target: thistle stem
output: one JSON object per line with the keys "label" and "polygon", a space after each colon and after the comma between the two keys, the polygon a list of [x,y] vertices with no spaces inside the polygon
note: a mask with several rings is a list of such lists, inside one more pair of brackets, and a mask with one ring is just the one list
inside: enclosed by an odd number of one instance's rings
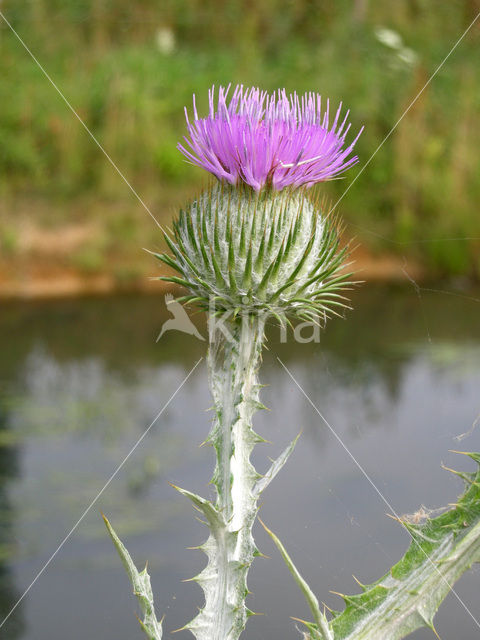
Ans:
{"label": "thistle stem", "polygon": [[211,321],[208,359],[209,381],[214,400],[216,418],[209,439],[216,451],[217,461],[213,479],[217,492],[216,509],[224,518],[224,531],[218,531],[215,536],[217,551],[215,559],[217,580],[215,589],[206,595],[206,606],[200,616],[210,610],[213,615],[208,617],[212,627],[206,635],[213,640],[234,640],[239,636],[245,625],[248,614],[245,604],[245,598],[248,592],[246,583],[247,573],[256,551],[251,531],[257,511],[257,496],[254,491],[255,484],[260,477],[250,462],[250,456],[255,444],[261,440],[254,432],[251,424],[253,415],[259,406],[259,389],[257,373],[260,362],[264,331],[264,319],[259,316],[244,316],[218,330]]}

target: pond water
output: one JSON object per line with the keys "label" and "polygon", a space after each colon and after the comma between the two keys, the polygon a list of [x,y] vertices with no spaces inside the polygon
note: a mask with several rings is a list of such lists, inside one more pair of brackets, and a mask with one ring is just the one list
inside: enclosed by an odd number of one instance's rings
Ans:
{"label": "pond water", "polygon": [[[126,297],[2,305],[0,321],[0,615],[2,621],[38,574],[37,579],[0,630],[0,637],[9,640],[131,640],[144,637],[135,618],[136,602],[99,514],[106,513],[139,566],[148,560],[159,616],[165,614],[165,638],[188,621],[203,600],[197,584],[182,581],[198,572],[205,563],[201,553],[184,549],[201,543],[207,534],[188,503],[170,487],[169,482],[208,495],[213,458],[209,447],[199,447],[209,428],[212,413],[203,359],[89,511],[85,511],[205,351],[205,343],[192,336],[170,331],[154,343],[166,315],[163,297]],[[471,429],[480,412],[480,296],[478,292],[452,295],[445,288],[435,291],[365,287],[354,295],[355,310],[344,320],[332,320],[318,344],[283,343],[273,328],[260,377],[266,386],[261,397],[271,411],[258,413],[255,427],[271,443],[259,446],[254,458],[259,470],[302,430],[302,434],[291,459],[263,496],[261,518],[279,535],[318,596],[331,608],[341,608],[341,600],[329,591],[352,593],[359,591],[352,574],[364,583],[377,579],[404,553],[410,539],[402,527],[386,515],[389,509],[280,364],[281,359],[397,514],[413,513],[422,505],[433,509],[453,502],[462,489],[460,481],[440,465],[471,470],[471,461],[448,450],[480,450],[480,425]],[[244,640],[277,640],[301,637],[290,617],[310,618],[303,599],[267,535],[256,525],[257,545],[270,559],[259,559],[250,574],[251,609],[264,614],[250,619]],[[437,616],[436,626],[441,639],[468,640],[480,637],[479,627],[455,596],[450,595]],[[480,572],[476,567],[455,586],[459,599],[480,620]],[[432,638],[432,631],[420,630],[411,638]],[[201,332],[206,333],[200,316],[192,317]],[[38,575],[62,542],[62,546],[42,573]],[[186,631],[173,637],[192,637]]]}

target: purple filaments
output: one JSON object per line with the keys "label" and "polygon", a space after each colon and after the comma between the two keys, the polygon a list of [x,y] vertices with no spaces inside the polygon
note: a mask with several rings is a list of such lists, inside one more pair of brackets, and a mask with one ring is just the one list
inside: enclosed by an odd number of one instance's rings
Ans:
{"label": "purple filaments", "polygon": [[218,178],[234,185],[243,182],[258,191],[267,184],[278,190],[288,186],[298,187],[304,185],[309,187],[318,182],[334,178],[359,161],[357,156],[350,157],[354,146],[363,128],[351,144],[345,147],[345,139],[351,125],[347,124],[348,112],[340,123],[341,103],[331,126],[329,122],[330,105],[328,100],[323,115],[321,108],[321,97],[311,92],[300,97],[296,93],[287,95],[284,89],[272,94],[255,88],[246,89],[237,85],[227,105],[229,88],[220,87],[216,108],[213,86],[209,92],[209,115],[205,118],[198,117],[194,96],[193,105],[194,119],[191,123],[185,108],[188,132],[184,139],[186,144],[179,144],[178,148],[190,161],[212,173]]}

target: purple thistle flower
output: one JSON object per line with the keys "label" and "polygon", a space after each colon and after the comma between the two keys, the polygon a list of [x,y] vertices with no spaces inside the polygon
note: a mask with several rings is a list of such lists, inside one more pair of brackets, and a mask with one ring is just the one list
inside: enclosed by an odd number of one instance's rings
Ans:
{"label": "purple thistle flower", "polygon": [[218,103],[215,109],[215,87],[209,89],[209,113],[207,118],[199,118],[193,96],[194,121],[190,121],[185,107],[188,133],[184,138],[186,145],[178,143],[178,149],[193,163],[234,185],[242,181],[258,191],[268,184],[278,191],[287,186],[299,187],[303,185],[310,187],[316,183],[334,178],[358,162],[358,156],[349,157],[362,131],[363,127],[353,142],[344,149],[345,139],[351,125],[347,125],[348,111],[340,125],[341,103],[331,126],[329,121],[330,105],[328,100],[323,114],[320,94],[307,93],[300,97],[296,93],[288,95],[284,89],[272,94],[257,88],[244,89],[243,85],[237,85],[227,105],[230,86],[219,88]]}

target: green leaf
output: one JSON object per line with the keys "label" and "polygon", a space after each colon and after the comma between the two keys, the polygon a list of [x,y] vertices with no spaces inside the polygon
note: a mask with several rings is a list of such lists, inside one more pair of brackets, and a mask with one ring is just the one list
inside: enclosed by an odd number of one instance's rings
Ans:
{"label": "green leaf", "polygon": [[[454,472],[465,480],[467,489],[452,508],[432,519],[423,510],[413,516],[405,516],[399,520],[411,535],[412,541],[403,558],[383,577],[371,585],[362,586],[362,593],[353,596],[341,595],[346,605],[343,612],[334,613],[329,625],[333,633],[332,640],[401,640],[420,627],[428,627],[435,632],[433,620],[439,606],[460,576],[474,564],[480,562],[480,468],[475,474]],[[286,563],[303,592],[315,616],[319,613],[315,608],[316,600],[276,537],[275,541]],[[465,453],[471,458],[480,465],[480,453]],[[321,633],[320,624],[316,619],[313,627]],[[312,623],[307,626],[311,632]]]}
{"label": "green leaf", "polygon": [[315,626],[311,625],[312,629],[318,632],[317,637],[323,640],[334,640],[334,636],[326,617],[320,609],[318,600],[307,583],[296,568],[283,545],[279,539],[263,522],[259,517],[260,522],[266,531],[270,536],[279,550],[288,568],[297,584],[300,588],[309,606],[315,621]]}

